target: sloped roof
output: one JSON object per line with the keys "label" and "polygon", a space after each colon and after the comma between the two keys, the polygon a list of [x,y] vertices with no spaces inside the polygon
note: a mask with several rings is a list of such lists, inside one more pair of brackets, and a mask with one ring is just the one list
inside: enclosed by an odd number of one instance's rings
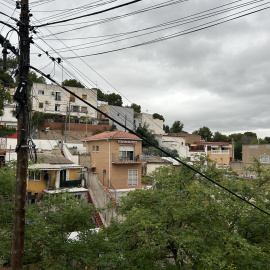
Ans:
{"label": "sloped roof", "polygon": [[74,164],[72,161],[62,155],[60,150],[53,150],[51,151],[45,151],[41,153],[37,153],[38,161],[38,163],[49,164]]}
{"label": "sloped roof", "polygon": [[122,131],[117,130],[115,131],[109,131],[100,133],[80,140],[83,141],[98,140],[107,139],[126,139],[137,140],[141,140],[140,138],[133,134]]}

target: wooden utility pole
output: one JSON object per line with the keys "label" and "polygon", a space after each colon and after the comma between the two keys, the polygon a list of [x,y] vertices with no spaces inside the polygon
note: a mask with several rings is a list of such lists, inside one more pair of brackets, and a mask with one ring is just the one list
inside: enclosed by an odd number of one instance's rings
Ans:
{"label": "wooden utility pole", "polygon": [[[29,116],[28,109],[29,103],[27,89],[21,90],[18,92],[24,92],[21,99],[18,99],[19,107],[18,125],[17,152],[17,161],[16,184],[15,201],[13,234],[12,253],[12,270],[19,270],[23,269],[23,255],[24,245],[25,223],[25,211],[26,189],[28,165],[28,152],[29,148],[27,139],[28,135],[28,130]],[[21,10],[19,30],[20,36],[20,48],[19,67],[20,81],[28,82],[28,78],[30,59],[29,25],[29,11],[28,0],[21,0]]]}

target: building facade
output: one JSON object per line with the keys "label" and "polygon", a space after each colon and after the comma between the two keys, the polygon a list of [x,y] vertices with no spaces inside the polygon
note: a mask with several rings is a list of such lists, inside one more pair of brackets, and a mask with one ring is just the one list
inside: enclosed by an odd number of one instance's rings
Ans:
{"label": "building facade", "polygon": [[[93,119],[94,122],[97,118],[97,114],[96,110],[88,106],[83,102],[74,96],[58,86],[48,84],[34,83],[32,89],[32,94],[34,98],[32,100],[32,110],[47,113],[55,113],[63,115],[70,114],[71,116],[82,117],[89,119]],[[97,90],[84,88],[70,87],[67,86],[68,89],[92,105],[96,108],[97,106]]]}
{"label": "building facade", "polygon": [[262,163],[264,168],[266,169],[270,168],[270,144],[252,144],[248,145],[242,145],[242,162],[233,162],[232,165],[232,169],[236,172],[241,176],[251,178],[256,177],[256,172],[251,170],[250,167],[251,167],[255,164],[254,159],[254,158],[258,160],[261,164]]}
{"label": "building facade", "polygon": [[196,161],[201,158],[199,157],[206,156],[211,160],[216,163],[217,167],[229,166],[232,160],[233,152],[232,144],[225,142],[211,142],[199,141],[195,141],[194,144],[191,144],[189,149],[190,159],[192,161]]}
{"label": "building facade", "polygon": [[164,121],[159,119],[155,119],[154,120],[153,115],[146,113],[135,113],[134,126],[133,130],[134,129],[135,130],[139,127],[144,127],[142,126],[146,125],[148,130],[152,132],[154,134],[165,134],[164,130],[163,129],[163,125]]}
{"label": "building facade", "polygon": [[132,134],[121,131],[114,131],[110,132],[104,132],[81,140],[87,144],[87,152],[90,153],[91,158],[90,171],[98,173],[99,181],[106,187],[118,189],[133,188],[141,187],[142,150],[142,140],[136,136]]}

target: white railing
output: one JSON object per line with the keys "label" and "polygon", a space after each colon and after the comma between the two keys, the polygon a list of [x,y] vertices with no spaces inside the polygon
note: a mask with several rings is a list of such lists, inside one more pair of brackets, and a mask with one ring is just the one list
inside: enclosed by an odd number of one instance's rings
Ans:
{"label": "white railing", "polygon": [[224,154],[228,155],[230,153],[229,150],[211,150],[211,154],[221,154],[226,155]]}

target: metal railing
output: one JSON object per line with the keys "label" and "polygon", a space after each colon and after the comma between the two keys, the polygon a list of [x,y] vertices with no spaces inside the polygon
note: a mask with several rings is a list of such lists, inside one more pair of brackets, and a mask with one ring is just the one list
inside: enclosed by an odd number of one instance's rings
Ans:
{"label": "metal railing", "polygon": [[145,157],[144,156],[140,154],[141,155],[137,154],[136,156],[135,152],[133,155],[125,156],[121,156],[118,154],[112,154],[112,162],[123,163],[139,163],[144,161],[145,159]]}
{"label": "metal railing", "polygon": [[79,180],[75,180],[61,181],[60,179],[60,185],[61,189],[63,187],[81,187],[82,181],[80,178]]}
{"label": "metal railing", "polygon": [[228,154],[231,152],[228,150],[211,150],[211,154]]}

